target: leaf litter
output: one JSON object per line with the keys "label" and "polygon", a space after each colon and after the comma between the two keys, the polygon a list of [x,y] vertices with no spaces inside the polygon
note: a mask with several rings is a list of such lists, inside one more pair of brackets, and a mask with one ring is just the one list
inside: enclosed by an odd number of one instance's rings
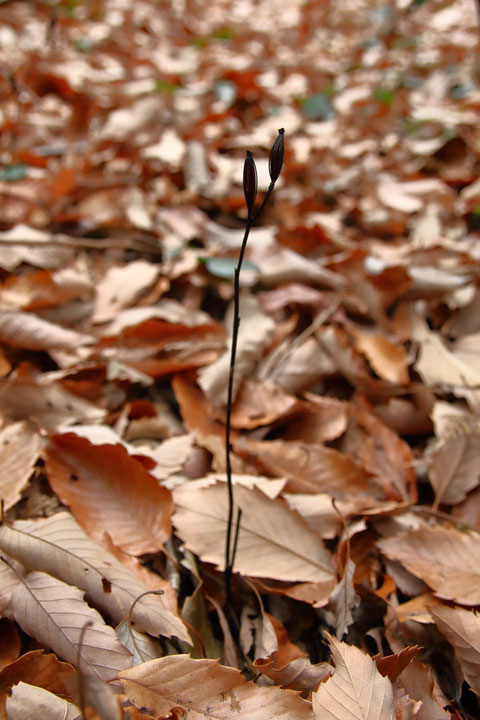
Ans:
{"label": "leaf litter", "polygon": [[[130,6],[116,0],[86,3],[56,2],[1,4],[0,325],[0,580],[0,719],[22,717],[28,711],[69,718],[296,718],[392,720],[477,717],[480,711],[478,626],[480,514],[479,251],[478,116],[478,13],[472,0],[317,3],[240,0],[202,4],[141,0]],[[249,239],[241,281],[240,328],[232,408],[231,461],[237,517],[232,603],[226,602],[224,584],[227,489],[225,478],[225,430],[234,273],[247,215],[264,199],[271,175],[278,185]],[[245,182],[247,207],[241,191],[244,150],[249,151]]]}

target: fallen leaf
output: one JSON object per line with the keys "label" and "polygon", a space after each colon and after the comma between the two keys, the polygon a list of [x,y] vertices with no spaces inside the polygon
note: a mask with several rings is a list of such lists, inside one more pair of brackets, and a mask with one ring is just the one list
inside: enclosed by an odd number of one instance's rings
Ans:
{"label": "fallen leaf", "polygon": [[142,294],[146,292],[158,277],[160,270],[158,265],[142,260],[137,260],[122,266],[113,266],[105,274],[96,287],[96,300],[93,312],[92,323],[102,323],[114,319],[121,310],[134,304]]}
{"label": "fallen leaf", "polygon": [[429,480],[435,491],[435,502],[434,507],[438,508],[439,504],[454,505],[464,501],[468,493],[480,484],[480,435],[476,433],[469,433],[447,438],[431,456],[429,464]]}
{"label": "fallen leaf", "polygon": [[247,682],[240,672],[233,668],[219,665],[216,660],[195,660],[186,655],[177,655],[153,660],[120,673],[119,678],[126,694],[135,705],[148,708],[153,713],[163,716],[177,708],[181,715],[188,713],[190,720],[203,720],[214,717],[220,720],[226,720],[233,715],[237,718],[267,720],[273,716],[280,717],[284,720],[300,720],[312,718],[311,704],[304,700],[295,692],[274,687],[259,687],[253,682]]}
{"label": "fallen leaf", "polygon": [[[105,681],[111,679],[115,674],[131,665],[130,654],[120,643],[113,629],[106,625],[97,611],[89,607],[83,599],[84,593],[77,588],[68,585],[42,572],[35,571],[20,579],[11,596],[9,605],[5,611],[6,616],[15,619],[24,631],[43,645],[73,664],[80,662],[80,669],[87,674],[92,674]],[[85,628],[86,622],[91,624]],[[80,641],[84,629],[81,646]]]}
{"label": "fallen leaf", "polygon": [[461,532],[457,529],[438,526],[436,527],[424,527],[399,534],[393,537],[380,540],[378,544],[382,552],[392,559],[400,561],[408,570],[428,584],[440,598],[467,605],[480,605],[480,536],[474,532]]}
{"label": "fallen leaf", "polygon": [[28,418],[40,427],[53,433],[60,425],[70,425],[76,422],[99,422],[105,417],[105,411],[93,403],[65,389],[59,381],[46,374],[38,376],[33,376],[27,371],[23,373],[17,371],[16,375],[0,380],[0,390],[2,402],[2,411],[10,420],[22,420]]}
{"label": "fallen leaf", "polygon": [[0,527],[0,547],[23,564],[27,571],[36,570],[43,571],[61,580],[84,590],[88,599],[98,609],[118,623],[128,616],[133,606],[132,621],[137,629],[146,631],[153,635],[175,636],[188,643],[190,639],[185,627],[180,619],[164,606],[159,596],[152,594],[143,595],[148,589],[114,557],[89,538],[69,513],[61,512],[49,518],[35,521],[17,521],[12,526],[4,525]]}
{"label": "fallen leaf", "polygon": [[[274,327],[273,320],[263,313],[256,298],[251,294],[242,293],[240,299],[242,321],[239,329],[236,354],[233,395],[235,399],[242,379],[251,376],[256,363],[270,343]],[[227,398],[227,388],[230,364],[230,350],[227,350],[218,360],[199,371],[198,382],[212,407],[225,405]],[[228,323],[231,313],[227,313],[226,323]]]}
{"label": "fallen leaf", "polygon": [[51,350],[60,349],[74,351],[93,343],[93,337],[49,322],[31,313],[24,312],[2,311],[0,315],[0,341],[13,347],[24,348],[31,350],[43,350],[47,352]]}
{"label": "fallen leaf", "polygon": [[52,653],[47,653],[43,650],[34,650],[24,654],[9,665],[3,668],[0,674],[0,707],[4,707],[9,689],[21,681],[43,688],[54,694],[69,697],[69,680],[74,676],[75,670],[71,664],[62,662]]}
{"label": "fallen leaf", "polygon": [[356,568],[352,560],[348,558],[342,577],[334,589],[330,597],[329,605],[334,614],[337,639],[341,640],[346,633],[349,627],[354,621],[352,615],[352,611],[360,602],[360,598],[357,594],[354,587],[353,580]]}
{"label": "fallen leaf", "polygon": [[[242,510],[234,570],[255,577],[267,577],[288,581],[334,582],[334,574],[330,557],[319,536],[295,513],[281,500],[271,500],[257,489],[236,486],[234,493],[236,507]],[[174,490],[175,512],[173,521],[181,538],[185,541],[187,547],[207,562],[214,562],[220,569],[225,566],[225,543],[228,509],[227,488],[224,482],[210,487],[198,488],[193,480]]]}
{"label": "fallen leaf", "polygon": [[384,677],[388,677],[393,683],[407,666],[419,652],[422,649],[416,645],[407,647],[398,653],[386,656],[374,656],[374,659],[380,672]]}
{"label": "fallen leaf", "polygon": [[102,543],[103,533],[107,530],[114,544],[129,553],[138,555],[159,550],[171,534],[170,516],[173,508],[170,492],[159,485],[158,481],[146,471],[140,463],[129,455],[125,448],[120,445],[93,445],[87,440],[71,433],[51,437],[46,453],[46,468],[50,485],[65,504],[70,506],[78,522],[95,541]]}
{"label": "fallen leaf", "polygon": [[391,681],[381,675],[373,659],[356,647],[348,645],[327,634],[331,649],[332,659],[335,665],[335,671],[332,677],[321,683],[319,687],[312,695],[312,703],[315,717],[321,720],[395,720],[395,714]]}
{"label": "fallen leaf", "polygon": [[410,697],[422,702],[422,706],[418,714],[418,720],[431,720],[433,717],[436,720],[448,720],[452,718],[451,714],[442,708],[448,702],[438,702],[438,698],[435,692],[433,676],[431,668],[415,659],[413,659],[402,672],[400,676],[400,680],[403,686]]}
{"label": "fallen leaf", "polygon": [[0,431],[0,465],[2,472],[0,479],[0,496],[3,500],[5,511],[15,505],[21,497],[21,493],[25,488],[32,473],[40,452],[40,437],[24,421],[3,427]]}
{"label": "fallen leaf", "polygon": [[441,632],[453,646],[456,657],[462,669],[465,679],[470,685],[473,691],[480,697],[480,618],[476,612],[460,608],[436,605],[429,608],[431,614]]}
{"label": "fallen leaf", "polygon": [[347,455],[336,450],[320,444],[310,444],[302,442],[287,442],[282,440],[260,441],[243,437],[234,444],[235,451],[253,458],[262,470],[289,479],[286,488],[287,492],[311,493],[328,492],[334,497],[342,499],[346,496],[347,492],[368,495],[369,491],[368,474]]}
{"label": "fallen leaf", "polygon": [[63,699],[42,688],[21,681],[11,689],[9,697],[6,700],[6,708],[9,720],[24,720],[25,717],[39,717],[48,718],[48,720],[76,720],[79,716],[80,712],[79,708]]}

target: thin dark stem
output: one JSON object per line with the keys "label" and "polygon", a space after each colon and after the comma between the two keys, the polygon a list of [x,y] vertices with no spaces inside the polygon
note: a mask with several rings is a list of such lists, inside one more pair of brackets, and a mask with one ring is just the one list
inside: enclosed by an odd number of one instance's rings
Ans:
{"label": "thin dark stem", "polygon": [[234,313],[227,396],[226,421],[226,471],[228,490],[228,511],[225,558],[225,579],[226,603],[228,607],[232,607],[232,594],[231,583],[234,557],[231,551],[234,504],[231,462],[231,415],[233,400],[233,391],[234,371],[240,321],[239,307],[240,299],[240,289],[239,284],[240,272],[244,257],[247,243],[253,221],[259,215],[258,211],[254,218],[249,214],[240,252],[238,263],[234,272]]}
{"label": "thin dark stem", "polygon": [[284,156],[284,131],[282,127],[271,150],[269,160],[269,170],[271,181],[267,191],[259,209],[255,212],[254,207],[258,184],[256,166],[251,152],[247,149],[243,175],[243,186],[248,213],[245,231],[241,246],[238,262],[234,272],[234,311],[227,395],[226,420],[226,472],[228,491],[228,513],[225,549],[225,577],[226,613],[230,623],[234,622],[232,587],[232,575],[239,534],[241,515],[241,509],[238,510],[235,536],[232,544],[234,501],[231,462],[231,420],[233,400],[234,373],[240,321],[240,274],[246,250],[247,243],[251,228],[262,212],[271,195],[282,168]]}

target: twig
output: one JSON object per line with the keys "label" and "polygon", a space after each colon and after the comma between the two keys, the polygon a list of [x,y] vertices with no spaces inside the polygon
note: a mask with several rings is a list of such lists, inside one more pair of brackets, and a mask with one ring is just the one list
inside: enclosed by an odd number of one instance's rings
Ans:
{"label": "twig", "polygon": [[232,552],[232,541],[234,502],[231,463],[231,419],[233,400],[233,389],[235,362],[240,322],[240,286],[239,281],[241,269],[251,228],[263,210],[273,190],[282,168],[284,155],[284,130],[282,127],[271,150],[269,161],[270,185],[259,209],[255,213],[254,208],[258,184],[256,166],[251,152],[247,151],[244,165],[243,184],[248,213],[245,231],[241,246],[238,263],[234,272],[234,311],[227,397],[226,420],[226,471],[228,491],[228,515],[225,548],[225,582],[226,608],[229,613],[232,608],[232,574],[238,538],[241,515],[241,510],[238,511],[236,532]]}

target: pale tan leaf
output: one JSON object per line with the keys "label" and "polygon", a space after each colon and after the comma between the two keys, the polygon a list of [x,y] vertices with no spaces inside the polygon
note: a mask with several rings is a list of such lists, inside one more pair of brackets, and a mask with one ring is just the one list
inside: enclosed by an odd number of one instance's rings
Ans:
{"label": "pale tan leaf", "polygon": [[[234,491],[236,507],[242,510],[235,566],[236,571],[255,577],[268,577],[280,580],[315,582],[336,581],[330,557],[320,537],[293,511],[281,500],[271,500],[257,489],[236,486]],[[185,542],[187,547],[207,562],[213,562],[223,570],[225,559],[225,538],[228,509],[228,497],[226,483],[218,483],[212,487],[197,488],[193,481],[174,489],[174,497],[176,510],[173,520],[180,536]]]}
{"label": "pale tan leaf", "polygon": [[87,440],[72,433],[53,436],[47,450],[46,465],[50,485],[65,504],[70,506],[76,519],[92,538],[101,543],[106,529],[114,544],[130,554],[138,555],[159,550],[171,534],[170,516],[172,509],[172,501],[170,491],[160,486],[157,480],[145,470],[141,463],[129,455],[122,445],[93,445]]}
{"label": "pale tan leaf", "polygon": [[62,698],[42,688],[21,681],[11,688],[10,694],[6,700],[6,708],[9,720],[25,720],[26,717],[36,718],[43,718],[43,720],[74,720],[80,716],[80,712],[79,708]]}
{"label": "pale tan leaf", "polygon": [[56,325],[28,312],[5,312],[0,312],[0,341],[13,347],[26,348],[30,350],[43,350],[48,352],[53,349],[76,350],[80,347],[93,343],[93,337],[79,332]]}
{"label": "pale tan leaf", "polygon": [[420,317],[415,317],[412,329],[412,338],[419,344],[419,354],[414,367],[427,385],[432,385],[444,383],[448,385],[474,387],[480,385],[480,371],[476,364],[467,362],[461,357],[457,357],[442,340],[438,333],[431,331]]}
{"label": "pale tan leaf", "polygon": [[24,573],[24,569],[22,565],[11,558],[6,557],[4,552],[0,561],[0,614],[5,616],[5,611],[11,599],[13,593],[16,587],[21,582],[20,578]]}
{"label": "pale tan leaf", "polygon": [[356,568],[355,565],[349,557],[342,578],[336,586],[330,597],[329,604],[334,613],[335,617],[336,636],[340,641],[346,633],[349,626],[353,623],[352,610],[360,603],[360,599],[354,589],[353,580]]}
{"label": "pale tan leaf", "polygon": [[132,653],[132,665],[138,665],[147,661],[161,657],[163,654],[160,643],[145,633],[138,630],[131,624],[127,618],[120,623],[115,629],[118,636],[123,646]]}
{"label": "pale tan leaf", "polygon": [[[239,388],[241,379],[251,375],[257,361],[263,354],[266,347],[270,344],[274,328],[273,320],[262,312],[257,299],[250,293],[242,293],[240,300],[242,320],[238,335],[235,369],[234,388],[234,398]],[[218,406],[226,404],[230,361],[230,348],[219,359],[199,371],[199,384],[212,406]],[[227,326],[231,327],[230,317],[232,308],[230,308],[226,318]]]}
{"label": "pale tan leaf", "polygon": [[429,666],[422,663],[417,660],[412,660],[402,672],[400,676],[400,680],[403,686],[410,697],[422,702],[422,706],[417,716],[419,720],[431,720],[433,717],[436,720],[449,720],[452,715],[443,709],[443,705],[447,704],[446,698],[444,703],[439,704],[435,690],[432,672]]}
{"label": "pale tan leaf", "polygon": [[233,668],[219,665],[216,660],[195,660],[186,655],[177,655],[153,660],[119,673],[124,691],[135,705],[147,708],[156,715],[166,715],[178,708],[178,713],[187,714],[190,720],[229,720],[233,717],[248,720],[269,720],[273,717],[283,720],[310,720],[312,716],[311,705],[294,692],[273,687],[258,687],[255,683],[246,681],[241,672]]}
{"label": "pale tan leaf", "polygon": [[69,584],[74,585],[84,590],[88,599],[102,612],[118,623],[127,617],[134,603],[132,619],[137,629],[146,631],[153,635],[175,636],[186,642],[190,641],[188,633],[180,618],[165,607],[159,595],[149,594],[136,601],[148,588],[113,556],[90,539],[69,513],[61,512],[48,518],[35,521],[17,521],[12,526],[4,525],[0,527],[0,547],[23,564],[27,571],[37,570],[45,572]]}
{"label": "pale tan leaf", "polygon": [[5,511],[15,505],[21,496],[21,492],[27,485],[30,476],[39,455],[40,441],[38,434],[24,422],[20,422],[5,427],[0,430],[0,465],[1,469],[0,480],[0,496],[4,503]]}
{"label": "pale tan leaf", "polygon": [[366,357],[370,365],[379,377],[390,382],[400,384],[405,384],[409,382],[408,370],[409,360],[404,348],[381,335],[377,334],[367,333],[356,329],[354,332],[357,347]]}
{"label": "pale tan leaf", "polygon": [[[113,629],[105,624],[98,612],[87,605],[83,598],[84,593],[77,588],[68,585],[42,572],[35,571],[27,575],[14,589],[6,614],[17,621],[24,631],[45,647],[53,649],[56,654],[75,665],[80,659],[80,667],[83,672],[94,675],[105,681],[111,679],[115,674],[131,665],[130,653],[121,645]],[[85,628],[86,623],[92,624]]]}
{"label": "pale tan leaf", "polygon": [[332,677],[325,682],[320,684],[319,688],[312,694],[312,703],[315,716],[319,720],[395,720],[395,714],[391,682],[380,674],[373,659],[356,647],[347,645],[328,635],[335,671]]}
{"label": "pale tan leaf", "polygon": [[480,697],[480,617],[476,612],[460,608],[436,605],[429,608],[431,614],[440,630],[454,648],[455,654],[462,669],[465,679],[470,685],[473,691]]}
{"label": "pale tan leaf", "polygon": [[160,271],[159,266],[143,260],[137,260],[122,266],[115,266],[110,268],[98,284],[96,290],[96,301],[91,322],[100,323],[111,320],[117,316],[118,312],[134,303],[156,280]]}
{"label": "pale tan leaf", "polygon": [[378,541],[381,551],[391,559],[400,561],[410,572],[420,578],[432,588],[440,598],[451,600],[461,604],[470,605],[480,604],[480,536],[474,532],[461,532],[455,528],[439,527],[422,527]]}
{"label": "pale tan leaf", "polygon": [[480,436],[477,432],[447,438],[444,442],[430,458],[429,475],[430,482],[436,493],[435,505],[443,504],[452,505],[457,504],[465,500],[468,492],[478,486],[480,479]]}
{"label": "pale tan leaf", "polygon": [[60,425],[70,425],[76,422],[100,422],[104,417],[106,412],[95,404],[68,391],[57,381],[50,378],[48,374],[34,377],[19,374],[17,370],[16,375],[0,381],[0,389],[3,413],[10,419],[17,420],[28,418],[43,428],[51,432],[56,430]]}

